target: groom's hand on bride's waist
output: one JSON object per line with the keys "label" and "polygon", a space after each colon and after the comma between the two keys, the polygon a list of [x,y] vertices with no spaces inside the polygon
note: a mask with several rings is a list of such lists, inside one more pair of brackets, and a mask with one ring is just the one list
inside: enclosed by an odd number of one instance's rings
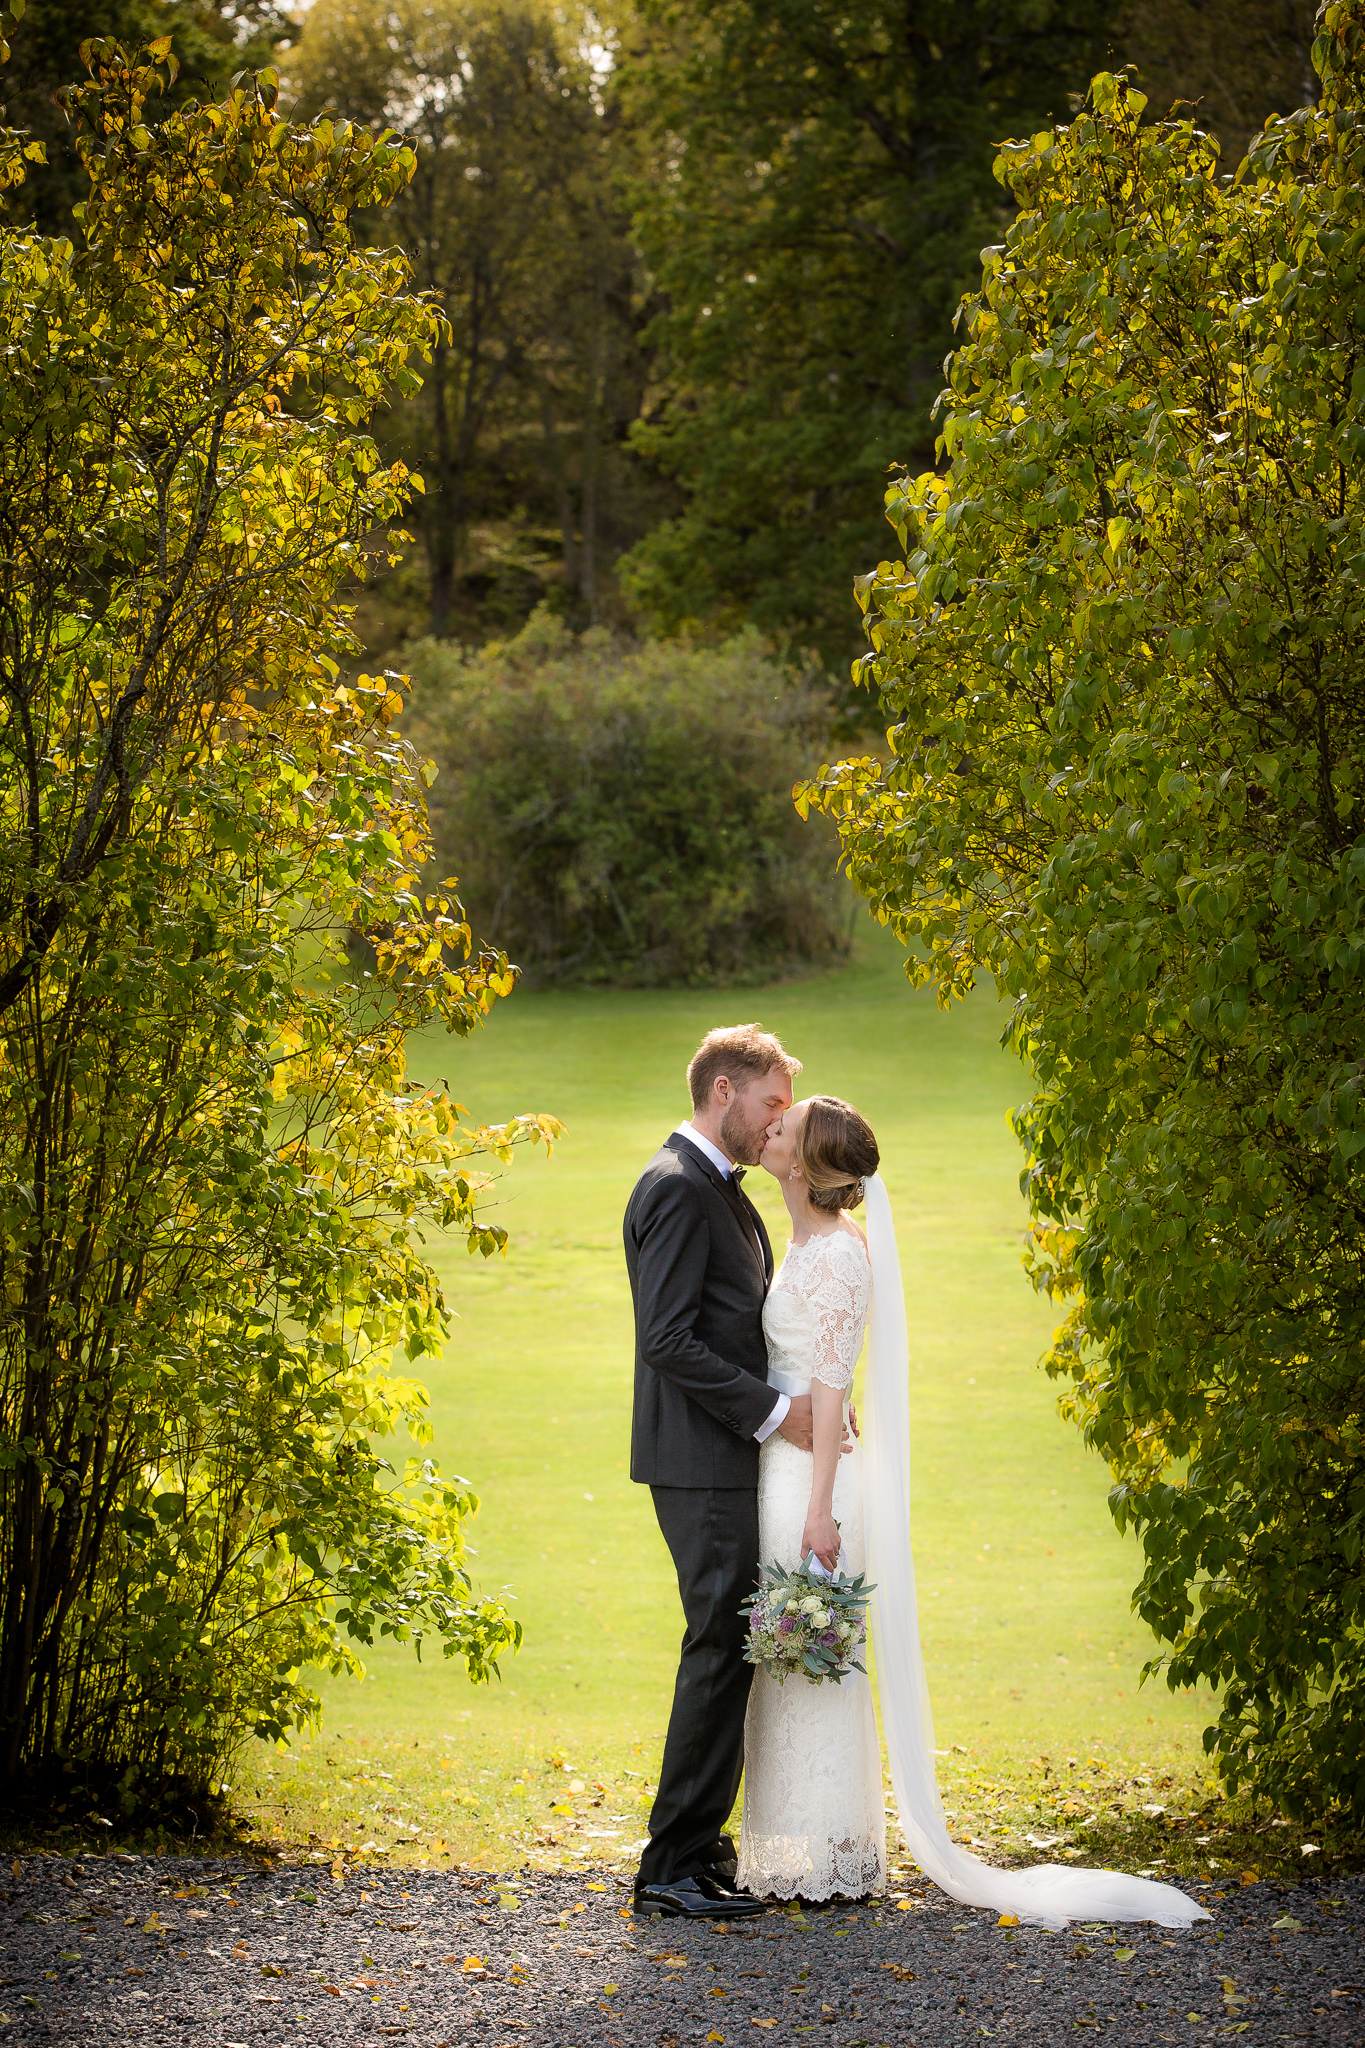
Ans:
{"label": "groom's hand on bride's waist", "polygon": [[[809,1395],[793,1395],[790,1400],[789,1411],[775,1431],[800,1450],[810,1452],[813,1448],[812,1409]],[[845,1455],[852,1449],[855,1438],[846,1426],[841,1449]]]}

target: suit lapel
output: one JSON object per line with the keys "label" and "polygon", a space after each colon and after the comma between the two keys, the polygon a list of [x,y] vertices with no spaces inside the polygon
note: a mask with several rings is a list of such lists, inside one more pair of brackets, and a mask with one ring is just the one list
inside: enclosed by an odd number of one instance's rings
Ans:
{"label": "suit lapel", "polygon": [[743,1189],[727,1177],[725,1187],[728,1197],[743,1221],[746,1234],[757,1253],[766,1288],[770,1275],[769,1263],[765,1250],[765,1237],[757,1211]]}
{"label": "suit lapel", "polygon": [[742,1187],[737,1190],[739,1198],[750,1220],[759,1245],[764,1267],[765,1282],[771,1283],[773,1268],[771,1246],[759,1212]]}
{"label": "suit lapel", "polygon": [[737,1187],[729,1176],[721,1173],[699,1150],[674,1132],[666,1142],[669,1148],[679,1151],[690,1163],[695,1164],[723,1196],[739,1224],[742,1235],[758,1265],[766,1293],[770,1272],[756,1212],[741,1188]]}

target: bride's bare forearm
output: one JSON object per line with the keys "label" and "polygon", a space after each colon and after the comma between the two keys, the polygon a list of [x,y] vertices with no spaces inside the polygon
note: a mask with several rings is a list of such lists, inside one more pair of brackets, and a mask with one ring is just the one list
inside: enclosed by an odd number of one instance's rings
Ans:
{"label": "bride's bare forearm", "polygon": [[826,1513],[832,1512],[832,1497],[842,1449],[843,1429],[842,1392],[814,1380],[811,1389],[814,1468],[812,1478],[811,1507]]}

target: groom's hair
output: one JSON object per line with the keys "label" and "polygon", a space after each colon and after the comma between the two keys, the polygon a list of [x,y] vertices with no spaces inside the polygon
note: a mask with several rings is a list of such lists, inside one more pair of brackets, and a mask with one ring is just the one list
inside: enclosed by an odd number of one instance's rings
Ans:
{"label": "groom's hair", "polygon": [[688,1067],[687,1076],[694,1111],[703,1110],[709,1102],[715,1078],[724,1075],[737,1085],[764,1076],[779,1066],[792,1078],[801,1071],[801,1062],[786,1052],[778,1038],[755,1022],[728,1027],[718,1027],[707,1033]]}

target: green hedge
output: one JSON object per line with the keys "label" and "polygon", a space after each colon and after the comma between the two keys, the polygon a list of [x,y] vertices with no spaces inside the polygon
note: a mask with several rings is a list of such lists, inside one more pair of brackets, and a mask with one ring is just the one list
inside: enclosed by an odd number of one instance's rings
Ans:
{"label": "green hedge", "polygon": [[836,842],[823,820],[803,824],[792,807],[791,786],[813,766],[826,726],[828,702],[810,677],[793,682],[750,634],[713,649],[661,642],[634,648],[598,628],[577,638],[542,611],[514,639],[468,654],[453,644],[424,640],[410,652],[414,690],[403,729],[439,771],[429,800],[441,874],[456,875],[474,933],[505,948],[533,980],[543,983],[693,984],[763,977],[844,953],[850,899],[835,872]]}

